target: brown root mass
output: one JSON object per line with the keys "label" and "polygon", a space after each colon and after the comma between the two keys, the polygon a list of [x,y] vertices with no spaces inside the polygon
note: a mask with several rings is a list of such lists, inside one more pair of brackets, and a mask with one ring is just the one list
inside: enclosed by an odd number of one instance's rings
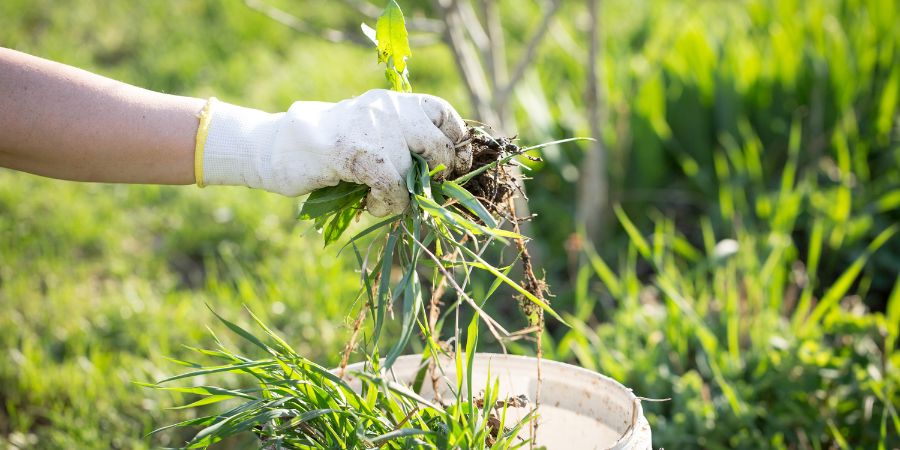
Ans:
{"label": "brown root mass", "polygon": [[[515,179],[505,165],[498,165],[474,177],[466,183],[465,188],[481,201],[491,212],[510,220],[515,220],[514,212],[509,209],[507,200],[511,198],[518,189]],[[495,162],[508,155],[520,153],[520,149],[510,138],[502,137],[491,137],[477,131],[473,128],[469,128],[469,136],[473,150],[473,158],[471,172]]]}

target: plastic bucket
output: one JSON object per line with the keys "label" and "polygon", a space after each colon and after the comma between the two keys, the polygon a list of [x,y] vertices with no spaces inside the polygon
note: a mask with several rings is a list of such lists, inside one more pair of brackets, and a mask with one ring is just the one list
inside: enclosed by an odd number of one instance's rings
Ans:
{"label": "plastic bucket", "polygon": [[[542,363],[541,401],[538,422],[537,445],[546,446],[548,450],[625,449],[651,449],[651,431],[638,398],[627,388],[609,377],[575,366],[544,359]],[[487,384],[489,369],[492,382],[499,379],[499,398],[504,399],[525,394],[533,406],[537,384],[536,358],[486,353],[480,353],[475,356],[473,366],[473,382],[476,392]],[[403,384],[411,384],[423,362],[418,354],[398,358],[391,369],[390,377]],[[455,364],[449,360],[441,364],[445,372],[438,377],[437,387],[441,396],[448,397],[449,387],[455,385]],[[530,408],[507,408],[507,420],[519,420]],[[426,375],[421,394],[426,398],[434,397],[432,377]],[[358,386],[358,382],[352,378],[352,372],[362,370],[362,363],[347,366],[347,378],[352,386]],[[521,437],[528,438],[529,430],[520,432]]]}

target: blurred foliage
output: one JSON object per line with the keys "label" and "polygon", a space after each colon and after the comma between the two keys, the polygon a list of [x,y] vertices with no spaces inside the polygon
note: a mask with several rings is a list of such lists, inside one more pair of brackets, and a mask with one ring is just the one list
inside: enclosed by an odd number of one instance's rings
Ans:
{"label": "blurred foliage", "polygon": [[[608,374],[646,397],[672,400],[643,403],[653,429],[654,441],[670,448],[894,448],[899,444],[900,420],[895,405],[900,404],[900,352],[896,347],[900,310],[900,276],[884,274],[894,285],[887,314],[871,313],[864,303],[871,280],[854,283],[863,269],[900,231],[898,223],[882,230],[843,272],[834,278],[821,278],[817,271],[829,239],[824,224],[830,220],[826,212],[812,213],[813,233],[807,249],[801,249],[793,236],[803,209],[798,207],[816,194],[813,183],[789,181],[794,176],[788,171],[781,177],[783,187],[764,196],[778,213],[778,219],[767,223],[747,211],[731,217],[742,225],[735,226],[725,237],[716,234],[709,218],[700,219],[701,244],[694,246],[677,230],[673,219],[656,213],[652,233],[642,234],[620,208],[617,213],[630,242],[627,249],[614,264],[608,264],[588,245],[585,250],[589,262],[580,268],[575,291],[576,307],[567,321],[574,326],[547,350],[555,359],[576,359],[581,365]],[[590,286],[598,281],[603,285],[598,296]],[[603,310],[601,318],[594,315],[597,305]],[[649,265],[650,274],[642,273],[642,264]]]}
{"label": "blurred foliage", "polygon": [[[807,1],[675,2],[649,0],[640,2],[604,2],[605,67],[604,74],[608,116],[603,137],[609,150],[609,178],[612,203],[621,202],[642,226],[647,224],[647,208],[657,209],[670,216],[690,219],[698,214],[710,214],[718,230],[729,230],[735,211],[753,211],[759,221],[773,220],[777,213],[768,202],[749,193],[779,186],[777,175],[785,165],[792,123],[801,125],[798,177],[820,177],[815,193],[803,207],[805,211],[826,211],[829,251],[820,268],[823,276],[834,277],[885,225],[900,221],[898,194],[900,183],[897,119],[900,102],[900,7],[892,0]],[[545,139],[551,136],[588,132],[581,97],[586,70],[583,63],[586,47],[577,20],[573,27],[558,26],[553,33],[554,40],[535,62],[536,79],[520,88],[520,127]],[[575,227],[572,201],[559,201],[573,196],[583,151],[572,146],[547,154],[548,168],[535,177],[530,194],[546,220],[537,220],[538,234],[551,249],[562,247]],[[873,273],[895,272],[900,265],[900,240],[894,240],[869,269]],[[893,282],[890,276],[873,280],[874,306],[881,308]],[[566,261],[550,257],[548,268],[560,274]],[[678,221],[693,238],[698,238],[697,226]],[[806,217],[799,218],[798,234],[810,232]],[[611,245],[607,257],[620,251],[621,246]],[[609,235],[614,242],[622,238],[611,228]],[[746,158],[739,155],[738,148],[749,148]]]}
{"label": "blurred foliage", "polygon": [[[574,144],[547,149],[528,184],[533,210],[540,213],[534,228],[560,311],[570,311],[575,327],[547,337],[547,354],[607,373],[647,397],[673,397],[671,402],[645,404],[657,445],[667,448],[870,448],[899,446],[897,324],[900,320],[900,238],[889,235],[900,220],[900,149],[898,133],[900,94],[900,8],[894,0],[755,0],[733,1],[603,1],[603,76],[608,118],[604,125],[612,203],[622,204],[618,220],[608,211],[606,237],[594,253],[575,233],[573,196],[585,147]],[[244,189],[69,184],[0,169],[0,393],[0,445],[24,448],[140,448],[176,445],[184,435],[143,436],[156,426],[186,418],[187,412],[164,410],[179,400],[130,384],[159,378],[175,369],[163,356],[181,357],[184,345],[211,346],[205,326],[214,322],[206,303],[225,313],[247,303],[305,356],[324,364],[335,364],[348,330],[345,321],[359,286],[350,261],[322,248],[309,223],[295,224],[296,200]],[[273,111],[286,109],[294,99],[338,100],[383,84],[382,70],[372,62],[374,49],[298,33],[233,0],[127,2],[6,0],[0,4],[0,44],[152,89],[185,95],[206,96]],[[587,133],[584,93],[587,24],[582,2],[566,2],[515,96],[522,139],[529,143]],[[418,90],[446,97],[468,116],[465,93],[447,48],[436,45],[413,49],[411,78]],[[358,33],[361,14],[341,2],[271,2],[312,24]],[[509,42],[520,42],[540,17],[534,2],[504,1],[501,10]],[[424,2],[399,1],[411,17],[435,14]]]}

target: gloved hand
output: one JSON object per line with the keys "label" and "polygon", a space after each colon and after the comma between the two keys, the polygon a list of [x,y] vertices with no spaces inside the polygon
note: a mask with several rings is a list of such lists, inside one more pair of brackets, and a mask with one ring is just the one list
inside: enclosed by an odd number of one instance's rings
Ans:
{"label": "gloved hand", "polygon": [[202,185],[243,185],[295,197],[343,181],[369,185],[371,189],[366,202],[368,211],[376,216],[402,212],[408,205],[409,197],[404,178],[411,165],[411,151],[421,154],[432,169],[442,163],[446,168],[442,176],[467,172],[471,164],[472,154],[471,145],[461,145],[467,137],[465,124],[457,112],[443,99],[429,95],[400,93],[384,90],[371,90],[358,97],[336,103],[312,102],[296,102],[284,113],[272,114],[219,102],[211,105],[209,128],[202,155]]}

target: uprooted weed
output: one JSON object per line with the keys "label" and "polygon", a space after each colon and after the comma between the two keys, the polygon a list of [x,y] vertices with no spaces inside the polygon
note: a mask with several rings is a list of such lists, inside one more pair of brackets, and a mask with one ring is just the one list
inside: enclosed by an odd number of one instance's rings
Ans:
{"label": "uprooted weed", "polygon": [[[531,150],[570,140],[556,141],[531,147],[520,147],[511,139],[494,137],[480,128],[472,128],[466,143],[473,145],[473,165],[468,173],[445,181],[434,177],[442,168],[429,169],[423,158],[413,154],[414,163],[406,179],[411,205],[405,212],[377,222],[349,239],[343,248],[352,248],[360,268],[359,311],[339,369],[333,373],[301,357],[257,319],[271,345],[233,323],[223,320],[229,328],[266,351],[268,358],[254,361],[224,349],[199,351],[220,361],[218,366],[191,365],[196,370],[164,380],[169,381],[221,372],[242,372],[254,377],[258,387],[236,390],[211,387],[166,388],[213,397],[202,402],[236,399],[245,402],[224,413],[178,424],[205,426],[187,446],[204,446],[239,432],[255,430],[264,442],[285,448],[330,447],[334,446],[404,448],[413,445],[429,448],[517,448],[534,441],[535,414],[540,402],[540,387],[525,419],[511,426],[504,426],[505,408],[518,406],[506,400],[498,410],[498,390],[489,388],[496,380],[485,380],[487,390],[480,407],[461,393],[481,387],[471,385],[471,357],[477,350],[479,324],[484,324],[500,345],[532,333],[536,338],[539,358],[544,312],[562,321],[546,302],[544,282],[535,276],[520,225],[513,200],[522,195],[514,166],[518,157]],[[368,187],[348,183],[312,192],[301,208],[300,218],[314,220],[327,244],[337,240],[363,207]],[[470,374],[450,389],[454,398],[447,408],[420,396],[421,380],[413,387],[395,383],[389,376],[392,365],[409,346],[412,336],[421,336],[422,359],[428,361],[435,388],[440,379],[433,374],[445,373],[439,361],[455,360],[458,370]],[[531,326],[511,333],[481,308],[503,283],[516,292]],[[350,374],[363,383],[362,392],[351,389],[344,379],[344,370],[360,336],[364,335],[364,369]],[[474,300],[469,282],[474,270],[486,272],[496,280],[487,293]],[[381,334],[386,320],[393,316],[400,320],[400,334],[389,347]],[[463,304],[475,312],[464,337],[459,325]],[[515,261],[486,261],[505,252],[487,250],[512,247],[517,250]],[[455,292],[456,301],[440,308],[443,291]],[[509,274],[518,261],[522,267],[522,282],[514,281]],[[526,423],[531,423],[531,439],[518,438]],[[448,340],[458,344],[454,347],[445,345]]]}

